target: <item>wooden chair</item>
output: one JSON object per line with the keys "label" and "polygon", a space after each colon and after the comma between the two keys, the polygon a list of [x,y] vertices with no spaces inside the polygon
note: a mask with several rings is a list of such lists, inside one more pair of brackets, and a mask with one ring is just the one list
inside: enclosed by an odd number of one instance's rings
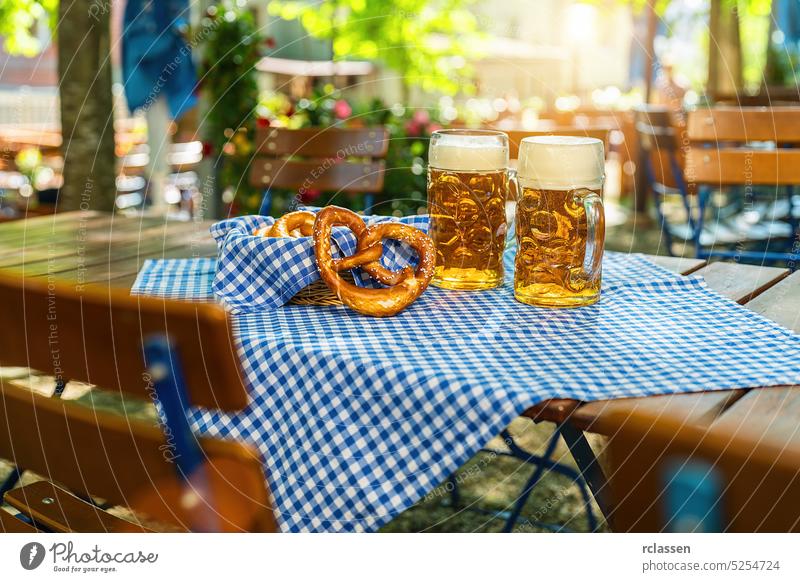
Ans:
{"label": "wooden chair", "polygon": [[633,413],[616,414],[610,421],[621,427],[609,441],[607,457],[610,465],[609,478],[613,529],[623,532],[793,532],[800,531],[800,508],[796,501],[800,493],[800,450],[783,442],[772,442],[758,434],[748,434],[747,426],[731,430],[725,426],[702,427],[687,423],[683,418],[668,417],[658,413],[637,410]]}
{"label": "wooden chair", "polygon": [[[56,376],[54,397],[46,397],[6,381],[0,381],[0,457],[11,461],[16,469],[1,487],[5,502],[22,513],[19,521],[0,510],[3,530],[25,529],[25,523],[50,531],[147,531],[147,526],[113,516],[102,509],[110,505],[122,505],[177,528],[199,531],[275,531],[275,524],[259,454],[244,444],[194,437],[185,414],[190,405],[235,412],[249,403],[226,313],[216,305],[183,303],[144,297],[132,297],[123,291],[86,287],[79,292],[70,284],[0,275],[0,316],[5,330],[0,336],[0,364],[28,367]],[[102,386],[126,402],[132,396],[153,401],[160,410],[163,425],[102,411],[59,398],[70,379]],[[25,486],[12,488],[23,470],[30,470],[48,479]]]}
{"label": "wooden chair", "polygon": [[368,128],[313,128],[292,130],[284,128],[259,128],[256,137],[256,157],[253,161],[250,172],[250,184],[265,189],[260,213],[265,215],[271,213],[273,188],[296,190],[301,194],[309,189],[361,194],[364,198],[364,212],[369,213],[374,206],[376,193],[383,189],[385,166],[384,160],[388,151],[388,132],[384,127]]}
{"label": "wooden chair", "polygon": [[[635,126],[639,144],[640,159],[646,179],[646,186],[649,193],[653,198],[655,210],[665,238],[669,254],[673,255],[673,239],[676,235],[680,238],[691,239],[693,228],[693,216],[688,188],[683,175],[684,161],[674,117],[670,109],[666,106],[640,105],[635,110]],[[664,198],[676,195],[681,197],[688,220],[688,225],[674,225],[668,221],[664,208]]]}
{"label": "wooden chair", "polygon": [[[793,188],[800,183],[800,150],[793,147],[800,143],[800,107],[719,107],[690,112],[687,121],[687,134],[689,145],[686,149],[685,174],[687,183],[697,187],[698,203],[693,235],[697,258],[730,257],[763,261],[790,260],[798,254],[792,247],[794,237],[798,232],[797,217],[793,215],[792,202]],[[784,188],[788,205],[788,229],[785,235],[788,240],[787,248],[783,252],[734,249],[705,248],[700,237],[712,187],[742,186],[751,194],[754,187]]]}

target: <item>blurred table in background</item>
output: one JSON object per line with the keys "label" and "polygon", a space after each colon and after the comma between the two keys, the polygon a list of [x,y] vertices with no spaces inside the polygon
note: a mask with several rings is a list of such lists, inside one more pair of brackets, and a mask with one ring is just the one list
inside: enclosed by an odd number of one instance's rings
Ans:
{"label": "blurred table in background", "polygon": [[0,268],[8,273],[26,277],[49,277],[78,284],[94,284],[130,288],[145,259],[156,259],[216,256],[216,246],[209,232],[211,221],[181,221],[168,219],[163,216],[120,216],[96,212],[69,212],[0,224]]}

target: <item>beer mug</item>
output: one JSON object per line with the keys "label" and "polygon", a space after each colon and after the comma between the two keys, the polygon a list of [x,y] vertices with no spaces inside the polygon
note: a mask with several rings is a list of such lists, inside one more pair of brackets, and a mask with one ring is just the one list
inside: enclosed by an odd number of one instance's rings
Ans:
{"label": "beer mug", "polygon": [[508,166],[508,136],[502,132],[485,130],[441,130],[433,133],[430,141],[428,176],[428,211],[430,219],[429,234],[435,245],[437,256],[432,284],[443,288],[477,290],[502,286],[504,278],[503,260],[506,238],[506,201],[509,189]]}
{"label": "beer mug", "polygon": [[518,245],[515,268],[514,292],[516,300],[527,304],[546,307],[574,307],[592,304],[599,299],[605,231],[604,211],[601,197],[604,178],[604,150],[602,141],[593,138],[549,136],[523,138],[520,147],[518,171],[519,193],[516,214],[516,234]]}

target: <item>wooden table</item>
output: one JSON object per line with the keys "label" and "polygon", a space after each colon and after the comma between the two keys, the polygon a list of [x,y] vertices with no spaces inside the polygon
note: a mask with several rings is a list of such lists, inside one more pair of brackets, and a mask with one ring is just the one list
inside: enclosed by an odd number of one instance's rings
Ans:
{"label": "wooden table", "polygon": [[[30,219],[0,225],[0,268],[8,269],[25,276],[52,276],[80,283],[130,288],[144,260],[152,258],[173,258],[216,255],[216,247],[208,231],[211,222],[188,222],[168,221],[159,216],[126,217],[90,212],[86,213],[74,212]],[[569,422],[581,430],[610,434],[614,427],[605,425],[605,419],[613,412],[643,407],[706,422],[722,422],[744,414],[753,414],[759,408],[776,399],[789,405],[783,396],[794,395],[792,388],[756,391],[728,391],[591,402],[586,404],[567,400],[551,400],[527,411],[525,415],[538,421]],[[789,276],[787,269],[727,263],[706,264],[704,260],[651,256],[651,260],[676,273],[702,275],[712,288],[790,329],[800,332],[800,272]]]}
{"label": "wooden table", "polygon": [[[208,222],[176,222],[153,216],[124,217],[88,212],[84,213],[66,213],[0,225],[0,268],[31,277],[52,277],[81,284],[96,284],[129,289],[145,259],[215,256],[216,248],[208,232]],[[634,398],[584,403],[568,400],[549,400],[523,413],[535,421],[549,421],[559,424],[568,444],[602,506],[604,478],[584,435],[584,430],[612,436],[619,427],[614,420],[639,410],[697,425],[739,427],[744,424],[762,439],[780,445],[800,447],[800,432],[797,428],[800,415],[800,387],[777,388],[725,391]],[[789,274],[787,269],[695,260],[653,256],[651,260],[677,273],[702,275],[711,288],[790,329],[800,332],[800,273]]]}
{"label": "wooden table", "polygon": [[26,277],[52,277],[80,284],[96,284],[129,289],[145,259],[195,257],[208,257],[216,255],[216,246],[209,232],[210,222],[172,221],[159,216],[126,217],[94,212],[71,212],[0,224],[0,268]]}

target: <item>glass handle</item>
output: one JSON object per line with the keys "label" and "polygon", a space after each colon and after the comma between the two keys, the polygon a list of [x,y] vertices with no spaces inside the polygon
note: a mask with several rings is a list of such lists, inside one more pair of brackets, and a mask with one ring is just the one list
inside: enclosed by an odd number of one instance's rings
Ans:
{"label": "glass handle", "polygon": [[[506,245],[510,244],[514,242],[515,236],[516,208],[521,197],[521,189],[516,168],[509,168],[508,172],[509,192],[513,192],[511,199],[506,199],[506,214],[507,222]],[[508,204],[514,204],[514,212],[508,212]]]}
{"label": "glass handle", "polygon": [[599,276],[602,267],[603,247],[605,231],[605,222],[602,198],[594,191],[587,189],[577,189],[573,194],[575,203],[583,205],[585,211],[587,223],[587,239],[583,267],[587,277],[592,280]]}

